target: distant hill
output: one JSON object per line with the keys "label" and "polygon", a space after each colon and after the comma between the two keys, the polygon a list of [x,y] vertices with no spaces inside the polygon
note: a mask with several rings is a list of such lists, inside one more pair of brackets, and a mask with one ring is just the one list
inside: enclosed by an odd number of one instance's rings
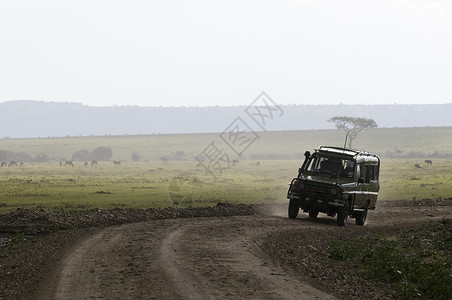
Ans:
{"label": "distant hill", "polygon": [[[128,106],[94,107],[77,103],[29,101],[12,101],[0,103],[0,138],[49,137],[102,135],[124,135],[170,133],[198,133],[223,132],[238,116],[253,130],[261,130],[257,124],[245,113],[246,106],[224,107],[215,106],[209,107],[150,107]],[[326,120],[334,116],[347,116],[371,118],[375,120],[379,127],[425,127],[452,126],[452,103],[448,104],[414,105],[280,105],[283,114],[280,118],[277,114],[273,120],[267,119],[265,129],[269,131],[290,130],[328,129],[335,127]]]}

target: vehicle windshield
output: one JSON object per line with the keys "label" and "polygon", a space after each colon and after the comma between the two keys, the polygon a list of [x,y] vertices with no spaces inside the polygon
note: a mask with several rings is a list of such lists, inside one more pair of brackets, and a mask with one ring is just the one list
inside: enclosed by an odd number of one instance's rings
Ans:
{"label": "vehicle windshield", "polygon": [[349,178],[353,178],[354,175],[355,163],[354,161],[349,159],[329,156],[318,155],[314,155],[310,160],[306,168],[307,170],[312,172],[342,177]]}

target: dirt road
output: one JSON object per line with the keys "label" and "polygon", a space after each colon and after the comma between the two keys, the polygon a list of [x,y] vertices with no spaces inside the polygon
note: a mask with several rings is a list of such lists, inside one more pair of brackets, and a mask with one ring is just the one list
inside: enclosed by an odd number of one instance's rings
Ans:
{"label": "dirt road", "polygon": [[262,250],[260,237],[263,233],[300,226],[297,222],[290,222],[286,219],[275,217],[250,216],[243,217],[176,219],[132,224],[107,228],[82,240],[64,259],[60,268],[56,270],[53,280],[43,298],[70,299],[85,299],[89,298],[118,299],[154,298],[159,299],[237,299],[241,298],[254,299],[327,299],[332,297],[301,282],[299,278],[285,273],[281,268],[269,261]]}
{"label": "dirt road", "polygon": [[335,219],[321,215],[314,221],[301,214],[297,220],[287,219],[285,206],[277,206],[261,215],[228,217],[175,219],[161,220],[110,227],[101,230],[78,241],[57,265],[50,278],[41,287],[43,299],[182,299],[333,299],[333,296],[309,285],[304,277],[279,264],[276,259],[264,251],[267,237],[292,230],[316,230],[328,236],[341,229],[354,234],[369,227],[392,226],[403,223],[449,217],[452,207],[448,205],[442,206],[421,206],[417,205],[403,206],[383,205],[369,213],[367,225],[363,227],[350,224],[344,228],[335,226]]}

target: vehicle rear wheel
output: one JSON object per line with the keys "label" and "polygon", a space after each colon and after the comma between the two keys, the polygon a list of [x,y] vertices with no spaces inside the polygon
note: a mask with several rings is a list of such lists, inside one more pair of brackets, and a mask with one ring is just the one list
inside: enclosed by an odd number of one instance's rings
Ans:
{"label": "vehicle rear wheel", "polygon": [[348,201],[346,200],[344,201],[344,205],[343,207],[339,209],[337,216],[337,225],[340,226],[345,226],[347,222],[348,214]]}
{"label": "vehicle rear wheel", "polygon": [[368,210],[368,205],[366,204],[363,211],[356,212],[356,225],[364,226],[363,225],[365,224],[367,216]]}
{"label": "vehicle rear wheel", "polygon": [[315,210],[310,210],[309,213],[309,217],[312,218],[317,218],[317,217],[319,213],[319,211]]}
{"label": "vehicle rear wheel", "polygon": [[299,207],[297,201],[294,199],[290,199],[288,210],[288,214],[289,218],[294,219],[297,217],[299,211]]}

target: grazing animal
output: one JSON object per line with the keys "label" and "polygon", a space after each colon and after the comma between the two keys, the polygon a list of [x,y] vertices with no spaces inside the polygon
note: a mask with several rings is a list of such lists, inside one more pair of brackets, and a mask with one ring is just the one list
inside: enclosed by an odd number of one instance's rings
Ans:
{"label": "grazing animal", "polygon": [[115,161],[114,159],[113,163],[116,165],[120,165],[120,161]]}
{"label": "grazing animal", "polygon": [[22,163],[21,161],[19,165],[21,166],[19,167],[21,167],[25,166],[24,165],[23,161]]}
{"label": "grazing animal", "polygon": [[5,162],[1,162],[1,166],[0,167],[6,167],[7,165],[7,163]]}
{"label": "grazing animal", "polygon": [[428,165],[432,165],[432,160],[425,160],[425,163]]}
{"label": "grazing animal", "polygon": [[91,166],[96,165],[98,165],[98,161],[96,160],[92,160],[91,165]]}
{"label": "grazing animal", "polygon": [[422,166],[416,163],[414,166],[419,169],[423,167]]}
{"label": "grazing animal", "polygon": [[236,160],[233,160],[232,166],[236,166],[237,165],[238,167],[239,163],[239,160],[235,159]]}
{"label": "grazing animal", "polygon": [[74,165],[72,161],[65,161],[64,165],[65,163],[65,167],[67,165],[72,165],[70,166],[74,167]]}
{"label": "grazing animal", "polygon": [[85,161],[84,163],[84,167],[87,167],[88,166],[88,162]]}
{"label": "grazing animal", "polygon": [[62,162],[60,160],[59,164],[61,168],[62,166]]}
{"label": "grazing animal", "polygon": [[13,161],[10,161],[9,165],[7,166],[9,167],[13,166],[17,166],[17,162]]}
{"label": "grazing animal", "polygon": [[260,161],[259,161],[257,162],[256,163],[256,167],[260,167]]}

